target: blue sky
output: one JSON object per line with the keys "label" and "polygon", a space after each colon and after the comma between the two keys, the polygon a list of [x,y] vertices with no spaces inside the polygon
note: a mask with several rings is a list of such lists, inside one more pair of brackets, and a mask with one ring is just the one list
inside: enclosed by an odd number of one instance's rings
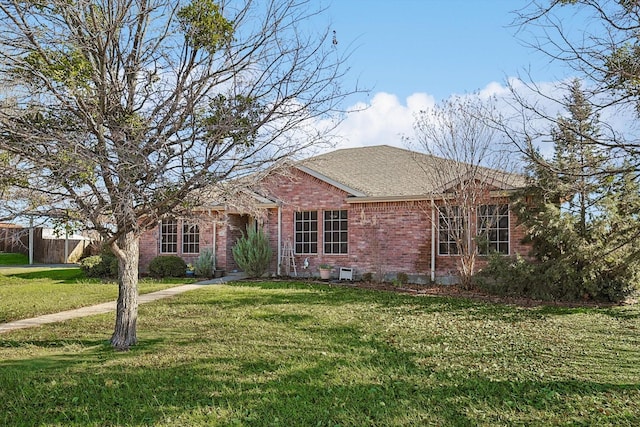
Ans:
{"label": "blue sky", "polygon": [[386,144],[402,146],[400,135],[410,132],[414,112],[455,94],[464,94],[483,90],[493,92],[504,90],[506,80],[530,71],[536,82],[555,81],[567,76],[559,64],[550,64],[549,59],[522,43],[516,36],[518,29],[512,25],[515,18],[513,11],[526,6],[530,0],[327,0],[327,15],[332,29],[336,31],[339,50],[354,50],[348,64],[351,68],[350,78],[344,82],[348,88],[357,79],[362,86],[372,89],[369,94],[360,94],[348,99],[349,106],[359,103],[368,110],[346,120],[341,131],[345,139],[340,146],[352,146]]}
{"label": "blue sky", "polygon": [[378,91],[392,92],[403,98],[415,92],[426,92],[440,99],[455,93],[466,93],[481,89],[493,81],[501,82],[508,76],[515,76],[526,67],[532,66],[532,71],[544,78],[553,76],[547,59],[521,44],[514,36],[517,30],[512,24],[515,17],[511,12],[526,5],[529,1],[498,0],[333,0],[327,11],[338,38],[340,48],[347,49],[353,47],[355,51],[350,61],[354,75],[359,76],[364,84]]}

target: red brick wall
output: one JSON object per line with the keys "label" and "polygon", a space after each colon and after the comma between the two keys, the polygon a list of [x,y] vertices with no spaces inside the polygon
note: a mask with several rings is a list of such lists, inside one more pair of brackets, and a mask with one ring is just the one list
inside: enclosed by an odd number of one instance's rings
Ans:
{"label": "red brick wall", "polygon": [[352,204],[349,213],[350,222],[351,258],[360,273],[371,273],[381,276],[403,272],[410,274],[425,274],[429,272],[430,266],[430,257],[431,235],[428,214],[420,203],[409,202],[389,203]]}
{"label": "red brick wall", "polygon": [[[148,271],[148,266],[151,260],[157,256],[162,255],[176,255],[180,257],[187,263],[193,263],[199,254],[190,254],[182,253],[182,221],[178,220],[178,253],[160,253],[159,235],[159,231],[158,227],[149,230],[142,235],[140,239],[140,255],[139,270],[144,273]],[[200,234],[200,249],[201,253],[205,249],[213,249],[213,238],[214,222],[218,221],[217,229],[219,234],[221,229],[224,230],[224,223],[220,224],[221,219],[216,213],[210,214],[203,214],[198,217]],[[226,258],[220,254],[220,242],[218,237],[217,245],[218,263]],[[196,221],[196,219],[190,218],[190,222]]]}
{"label": "red brick wall", "polygon": [[154,258],[159,255],[159,237],[158,226],[152,229],[147,231],[141,236],[139,244],[140,255],[139,258],[139,268],[141,272],[147,272],[150,261]]}
{"label": "red brick wall", "polygon": [[[293,248],[295,239],[294,230],[295,213],[302,211],[318,211],[318,254],[298,254],[294,256],[299,275],[317,274],[317,267],[321,264],[330,264],[334,266],[349,266],[353,264],[351,247],[354,237],[351,231],[351,212],[349,216],[349,254],[341,255],[323,254],[322,244],[323,226],[322,214],[324,210],[349,210],[350,206],[345,201],[347,193],[297,170],[293,170],[291,177],[276,176],[265,182],[265,186],[272,197],[282,202],[281,215],[282,246],[288,244]],[[265,226],[271,240],[276,243],[273,247],[275,252],[277,251],[277,209],[268,218],[268,222]],[[310,268],[307,272],[302,268],[305,258],[309,259]]]}
{"label": "red brick wall", "polygon": [[[294,216],[297,211],[318,211],[318,254],[295,255],[298,274],[304,258],[309,258],[312,273],[317,273],[317,266],[324,263],[339,267],[355,267],[359,274],[370,272],[377,275],[393,275],[400,272],[430,276],[431,262],[431,212],[428,202],[346,203],[348,193],[295,169],[290,177],[273,177],[264,184],[271,196],[282,202],[282,243],[294,244]],[[348,254],[342,255],[324,254],[322,245],[323,239],[323,214],[324,210],[348,210]],[[529,248],[521,243],[524,232],[520,227],[513,229],[516,222],[513,217],[509,220],[512,227],[510,235],[510,254],[520,253],[527,254]],[[456,273],[458,257],[436,255],[436,276]],[[269,216],[265,226],[273,245],[274,253],[277,252],[277,212],[275,209]],[[478,257],[478,266],[482,267],[485,257]]]}
{"label": "red brick wall", "polygon": [[[265,183],[271,196],[282,202],[282,243],[294,245],[294,226],[295,212],[304,211],[318,211],[318,253],[295,255],[299,275],[303,272],[301,267],[305,258],[309,258],[311,274],[316,274],[318,265],[325,263],[338,267],[355,267],[359,274],[370,272],[376,274],[404,272],[411,273],[427,273],[430,267],[430,231],[426,213],[417,203],[350,204],[346,202],[347,193],[324,182],[294,169],[292,177],[276,177]],[[348,210],[348,254],[323,254],[323,214],[324,210]],[[265,228],[273,243],[277,242],[277,210],[269,215]],[[273,247],[277,252],[277,243]]]}
{"label": "red brick wall", "polygon": [[[294,169],[290,176],[272,176],[262,184],[271,197],[281,203],[281,219],[282,244],[294,245],[294,225],[295,211],[318,211],[318,253],[294,255],[299,275],[318,275],[317,267],[324,263],[339,267],[355,267],[357,274],[371,273],[382,276],[392,276],[399,272],[429,276],[431,267],[431,212],[428,202],[346,203],[348,193],[302,172]],[[231,249],[251,218],[245,215],[233,214],[219,215],[215,213],[203,216],[201,224],[201,248],[211,247],[213,239],[213,223],[217,220],[216,250],[218,265],[228,271],[236,269]],[[348,254],[323,254],[323,214],[324,210],[348,210]],[[273,252],[271,272],[275,274],[282,259],[278,259],[278,209],[269,209],[264,217],[260,219],[269,238]],[[158,228],[148,232],[141,238],[140,271],[146,271],[149,261],[158,254]],[[521,243],[525,231],[520,227],[515,227],[516,221],[511,212],[510,254],[518,253],[526,255],[530,249]],[[436,255],[436,275],[441,276],[456,272],[458,257]],[[187,262],[191,262],[197,256],[178,253]],[[309,258],[310,270],[304,271],[302,267],[305,258]],[[484,264],[484,257],[479,257],[478,268]]]}

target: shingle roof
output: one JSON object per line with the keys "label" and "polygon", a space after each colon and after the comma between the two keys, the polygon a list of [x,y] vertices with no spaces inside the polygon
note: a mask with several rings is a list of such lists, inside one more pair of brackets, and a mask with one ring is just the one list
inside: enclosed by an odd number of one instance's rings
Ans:
{"label": "shingle roof", "polygon": [[[308,173],[333,184],[358,197],[403,197],[424,195],[445,192],[447,185],[456,178],[452,173],[448,179],[439,173],[437,178],[429,171],[435,168],[452,172],[451,161],[429,155],[391,146],[381,145],[337,150],[310,158],[299,163],[298,168]],[[492,184],[502,189],[511,189],[524,185],[523,176],[484,168],[483,173],[492,177]]]}

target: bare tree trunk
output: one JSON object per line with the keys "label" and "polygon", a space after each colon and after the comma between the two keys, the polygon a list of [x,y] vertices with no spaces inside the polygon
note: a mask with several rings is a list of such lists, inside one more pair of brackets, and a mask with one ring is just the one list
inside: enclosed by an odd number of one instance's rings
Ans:
{"label": "bare tree trunk", "polygon": [[139,237],[132,232],[129,232],[120,237],[117,242],[117,247],[113,249],[118,258],[119,272],[118,271],[119,293],[117,304],[115,329],[111,339],[111,344],[115,349],[125,351],[137,343],[136,329],[138,309],[138,288],[137,290],[138,279]]}
{"label": "bare tree trunk", "polygon": [[[459,269],[461,283],[463,290],[469,290],[473,288],[473,277],[475,273],[475,265],[476,257],[474,253],[461,255]],[[476,248],[471,248],[470,250],[474,251]]]}

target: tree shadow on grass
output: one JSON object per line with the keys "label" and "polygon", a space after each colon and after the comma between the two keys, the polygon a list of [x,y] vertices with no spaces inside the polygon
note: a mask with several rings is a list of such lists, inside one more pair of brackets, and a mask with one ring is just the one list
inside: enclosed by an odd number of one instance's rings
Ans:
{"label": "tree shadow on grass", "polygon": [[[131,352],[116,353],[102,340],[45,340],[5,341],[4,347],[35,347],[55,354],[0,361],[0,425],[13,425],[292,425],[389,425],[564,424],[640,424],[640,387],[622,379],[619,384],[569,378],[552,379],[527,377],[500,380],[469,371],[419,363],[425,356],[396,346],[385,334],[372,332],[363,326],[346,324],[341,318],[324,325],[309,314],[266,309],[248,317],[255,322],[238,321],[240,328],[257,327],[241,338],[229,337],[231,330],[214,331],[223,325],[213,319],[194,324],[190,315],[208,305],[238,308],[292,304],[328,304],[367,303],[388,309],[406,304],[421,314],[448,310],[464,313],[478,304],[445,299],[425,299],[333,288],[311,289],[295,287],[286,292],[195,293],[159,303],[159,307],[186,306],[158,318],[154,324],[140,330],[143,335],[153,333],[154,338],[144,338]],[[290,341],[273,340],[259,325],[276,324],[282,330],[294,327],[296,334],[285,336]],[[481,305],[472,316],[492,316],[503,315]],[[171,334],[153,328],[164,324]]]}
{"label": "tree shadow on grass", "polygon": [[[260,359],[240,361],[233,358],[215,358],[178,366],[129,366],[122,364],[105,369],[98,365],[109,358],[99,349],[75,357],[58,355],[34,360],[3,363],[0,421],[7,425],[16,424],[141,425],[157,424],[204,425],[283,425],[301,426],[316,425],[413,425],[421,422],[440,425],[461,425],[518,423],[527,424],[562,423],[569,419],[579,424],[627,422],[630,426],[640,421],[640,415],[634,406],[616,414],[605,410],[617,409],[612,400],[638,397],[638,386],[634,384],[618,385],[576,381],[493,381],[484,377],[430,372],[419,368],[407,358],[401,366],[388,364],[377,356],[363,362],[373,372],[369,377],[340,382],[339,370],[349,368],[331,359],[311,358],[303,365],[294,360],[269,361]],[[384,347],[381,343],[364,342],[354,345]],[[233,365],[229,373],[219,367]]]}
{"label": "tree shadow on grass", "polygon": [[354,304],[361,305],[368,305],[372,308],[400,310],[413,314],[421,314],[425,315],[447,313],[478,319],[492,319],[515,322],[543,318],[548,314],[543,311],[500,304],[474,301],[469,299],[437,296],[421,297],[367,289],[337,287],[320,284],[265,282],[235,282],[229,287],[240,292],[220,292],[220,288],[207,295],[196,295],[169,302],[171,304],[201,304],[217,306],[221,309],[236,309],[244,307],[252,307],[289,304],[340,307]]}
{"label": "tree shadow on grass", "polygon": [[[453,309],[462,309],[474,306],[478,304],[468,300],[445,297],[418,298],[404,294],[356,288],[344,287],[313,283],[293,282],[233,282],[228,285],[229,287],[247,291],[221,296],[217,291],[205,300],[212,304],[227,304],[231,306],[237,306],[265,304],[299,303],[303,304],[341,306],[352,304],[373,304],[379,307],[390,307],[405,303],[428,308],[440,309],[442,304],[446,305]],[[252,292],[257,289],[271,292],[260,293]]]}
{"label": "tree shadow on grass", "polygon": [[57,281],[64,283],[75,283],[79,280],[89,280],[86,279],[82,270],[78,268],[69,268],[67,269],[60,268],[56,269],[19,273],[10,275],[10,277],[15,277],[23,279],[47,279]]}
{"label": "tree shadow on grass", "polygon": [[[415,355],[399,349],[376,337],[363,338],[358,328],[336,326],[308,332],[325,337],[330,354],[320,351],[300,352],[281,358],[270,356],[205,354],[185,362],[168,363],[164,339],[148,340],[128,353],[115,353],[102,342],[88,341],[82,344],[90,347],[78,352],[0,362],[0,424],[13,425],[75,424],[80,425],[286,425],[297,426],[320,425],[417,425],[536,424],[573,422],[579,424],[637,424],[640,420],[640,409],[635,402],[640,396],[638,384],[612,384],[573,380],[546,380],[520,379],[497,381],[480,375],[451,370],[438,370],[415,363]],[[53,342],[35,342],[39,347],[50,348],[59,344]],[[155,353],[160,362],[152,362]]]}
{"label": "tree shadow on grass", "polygon": [[[20,340],[2,339],[0,336],[0,348],[37,348],[42,349],[63,348],[71,344],[76,344],[86,348],[104,345],[109,343],[104,340],[74,339],[46,340]],[[4,361],[0,361],[0,367],[3,362]]]}

